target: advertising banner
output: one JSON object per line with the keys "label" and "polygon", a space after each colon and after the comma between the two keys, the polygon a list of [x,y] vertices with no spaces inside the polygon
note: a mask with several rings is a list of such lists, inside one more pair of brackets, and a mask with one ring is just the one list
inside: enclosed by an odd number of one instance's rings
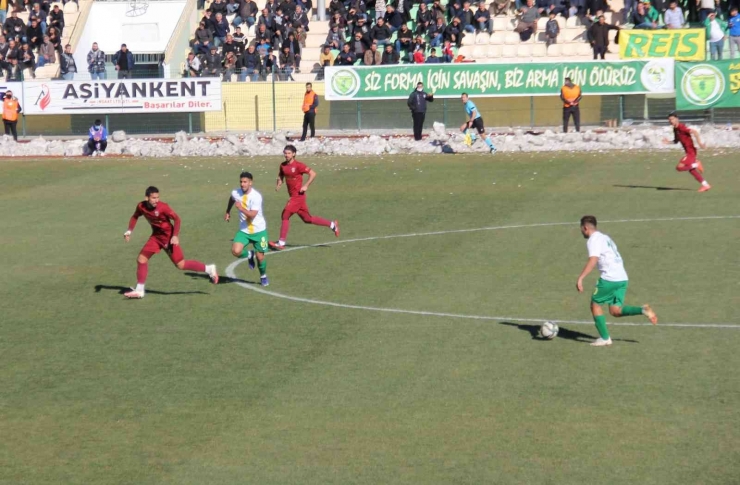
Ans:
{"label": "advertising banner", "polygon": [[724,61],[713,61],[709,63],[676,63],[676,110],[695,110],[713,107],[722,108],[735,108],[740,107],[740,62],[731,60]]}
{"label": "advertising banner", "polygon": [[221,111],[221,82],[219,78],[158,79],[106,80],[66,81],[31,81],[23,83],[24,91],[23,109],[26,115],[57,114],[98,114],[188,112]]}
{"label": "advertising banner", "polygon": [[22,103],[21,95],[22,96],[22,82],[5,82],[0,79],[0,97],[4,97],[5,91],[11,91],[16,98]]}
{"label": "advertising banner", "polygon": [[584,94],[600,94],[605,95],[651,93],[674,93],[674,63],[672,59],[655,59],[643,61],[548,63],[498,64],[439,64],[354,67],[356,66],[327,67],[325,71],[326,100],[400,99],[408,97],[418,82],[423,82],[427,91],[433,91],[437,97],[458,97],[463,91],[474,97],[517,96],[535,96],[558,95],[566,77],[571,77],[574,83],[580,85]]}
{"label": "advertising banner", "polygon": [[619,31],[619,51],[620,59],[670,58],[680,61],[704,61],[706,54],[706,29],[682,29],[654,30],[632,29]]}

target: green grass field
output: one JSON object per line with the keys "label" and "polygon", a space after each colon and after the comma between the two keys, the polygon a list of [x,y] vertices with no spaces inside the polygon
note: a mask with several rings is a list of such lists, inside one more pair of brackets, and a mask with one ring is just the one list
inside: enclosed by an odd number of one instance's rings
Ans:
{"label": "green grass field", "polygon": [[[495,156],[389,156],[363,159],[305,158],[319,175],[308,196],[312,213],[341,220],[342,241],[429,232],[442,234],[337,243],[330,230],[293,221],[289,245],[313,247],[269,255],[270,293],[354,306],[487,317],[474,319],[327,306],[251,291],[227,277],[216,287],[201,276],[177,271],[163,254],[152,258],[145,300],[127,302],[120,292],[135,283],[135,258],[150,231],[143,218],[128,245],[122,239],[127,222],[147,185],[154,184],[183,219],[181,242],[187,258],[217,263],[221,274],[233,260],[229,248],[237,224],[222,221],[227,199],[243,168],[251,170],[265,199],[269,233],[276,238],[286,193],[273,191],[279,159],[153,160],[149,159],[27,160],[0,161],[0,199],[2,206],[0,301],[0,483],[5,484],[685,484],[740,484],[740,331],[737,244],[740,233],[740,171],[737,152],[705,152],[703,158],[713,190],[703,195],[690,175],[673,170],[679,152],[503,155]],[[662,322],[654,328],[641,317],[620,321],[640,326],[612,326],[613,347],[596,349],[588,345],[597,335],[588,311],[589,293],[577,294],[574,283],[588,256],[576,221],[588,212],[605,221],[599,227],[616,240],[631,278],[628,304],[652,303]],[[562,323],[560,337],[548,343],[531,338],[538,324],[525,319],[552,319],[583,323]],[[234,272],[253,289],[258,278],[243,263]],[[446,231],[570,222],[566,224],[461,232]]]}

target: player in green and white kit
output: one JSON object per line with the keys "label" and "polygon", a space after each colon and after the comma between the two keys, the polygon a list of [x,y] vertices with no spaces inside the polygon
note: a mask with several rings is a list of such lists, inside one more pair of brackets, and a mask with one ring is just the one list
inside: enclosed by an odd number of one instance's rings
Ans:
{"label": "player in green and white kit", "polygon": [[[255,254],[260,274],[260,281],[262,286],[269,286],[269,281],[267,277],[265,254],[268,250],[268,243],[269,239],[267,231],[266,221],[263,215],[262,205],[263,199],[261,194],[252,187],[253,177],[250,172],[241,172],[240,177],[240,188],[232,191],[228,203],[224,218],[226,222],[230,221],[230,211],[235,204],[240,213],[240,228],[234,238],[231,251],[236,258],[247,258],[250,269],[255,269]],[[249,244],[253,245],[254,251],[248,249]]]}
{"label": "player in green and white kit", "polygon": [[640,315],[645,315],[652,324],[657,324],[658,318],[649,305],[637,306],[625,306],[624,301],[628,285],[628,277],[624,267],[622,258],[614,241],[608,236],[598,231],[596,217],[588,215],[581,218],[580,224],[583,237],[588,239],[587,245],[589,259],[579,277],[576,285],[578,292],[584,292],[583,280],[597,265],[601,275],[591,299],[591,310],[600,337],[590,345],[595,346],[608,346],[612,344],[601,305],[607,304],[611,315],[615,317],[622,317]]}

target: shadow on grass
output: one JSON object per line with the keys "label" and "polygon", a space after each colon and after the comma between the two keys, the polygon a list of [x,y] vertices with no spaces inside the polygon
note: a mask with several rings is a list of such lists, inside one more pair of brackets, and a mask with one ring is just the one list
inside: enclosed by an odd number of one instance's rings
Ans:
{"label": "shadow on grass", "polygon": [[[260,285],[260,281],[254,281],[246,280],[238,278],[233,278],[226,276],[220,276],[218,285],[238,283],[244,283],[252,285]],[[186,272],[185,275],[190,277],[194,279],[202,279],[210,281],[210,277],[206,274],[202,273]]]}
{"label": "shadow on grass", "polygon": [[[596,340],[597,336],[595,336],[572,330],[560,326],[557,338],[561,338],[584,343],[590,343],[595,340]],[[511,322],[500,322],[501,325],[512,326],[529,333],[532,339],[540,341],[544,341],[548,340],[539,336],[540,325],[526,324],[519,324]],[[632,343],[639,343],[639,341],[626,339],[619,339],[611,337],[613,341]]]}
{"label": "shadow on grass", "polygon": [[655,186],[633,185],[613,185],[613,187],[621,188],[642,189],[652,189],[660,191],[692,191],[692,189],[684,188],[671,187]]}
{"label": "shadow on grass", "polygon": [[[130,287],[110,285],[102,285],[100,284],[95,286],[95,292],[99,293],[103,290],[117,291],[118,293],[122,295],[127,292],[132,291]],[[167,296],[174,295],[201,294],[209,294],[202,291],[190,291],[168,292],[146,289],[147,294],[163,295]]]}

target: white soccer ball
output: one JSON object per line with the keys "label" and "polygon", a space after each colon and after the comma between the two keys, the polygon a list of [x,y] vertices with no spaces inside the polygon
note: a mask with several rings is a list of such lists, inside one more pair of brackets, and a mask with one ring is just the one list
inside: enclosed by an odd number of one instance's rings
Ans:
{"label": "white soccer ball", "polygon": [[559,328],[557,324],[553,322],[547,321],[542,324],[539,334],[542,338],[550,340],[555,338],[559,332]]}

